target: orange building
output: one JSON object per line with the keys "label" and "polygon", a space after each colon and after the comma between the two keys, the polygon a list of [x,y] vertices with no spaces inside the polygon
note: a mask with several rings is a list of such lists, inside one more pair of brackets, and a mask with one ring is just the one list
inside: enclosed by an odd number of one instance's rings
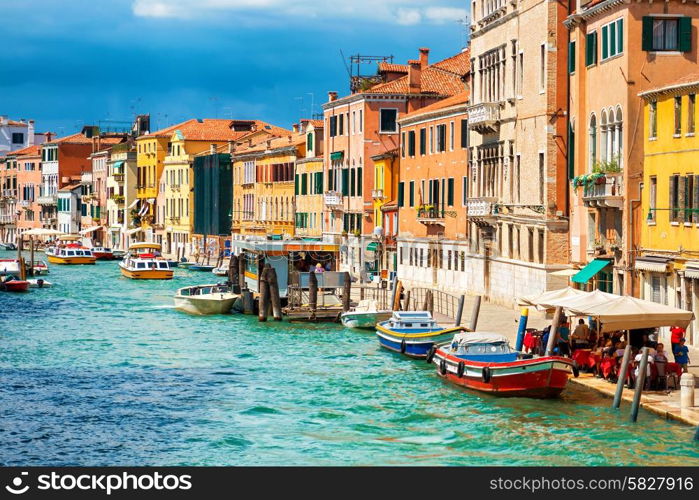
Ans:
{"label": "orange building", "polygon": [[469,246],[466,201],[468,190],[468,133],[467,114],[468,92],[463,92],[409,114],[399,120],[401,131],[400,170],[397,198],[399,235],[398,240],[398,271],[400,279],[424,286],[460,289],[467,289],[467,271],[466,260],[471,250]]}
{"label": "orange building", "polygon": [[596,260],[596,267],[608,263],[580,285],[621,294],[640,296],[640,273],[655,266],[637,259],[641,233],[646,224],[640,201],[643,188],[644,154],[644,125],[642,93],[669,85],[696,71],[699,19],[699,5],[674,0],[659,3],[592,0],[580,3],[564,23],[570,30],[568,44],[568,69],[570,85],[569,108],[568,157],[570,209],[570,261],[582,266]]}
{"label": "orange building", "polygon": [[17,166],[17,192],[19,207],[16,225],[19,234],[29,229],[41,227],[40,216],[41,209],[37,202],[39,194],[42,179],[41,168],[41,154],[39,145],[34,145],[15,152],[8,156],[14,156]]}
{"label": "orange building", "polygon": [[468,50],[434,64],[428,64],[429,49],[422,48],[419,59],[404,65],[380,63],[376,76],[359,81],[352,94],[339,99],[336,92],[329,92],[329,102],[323,105],[325,122],[324,181],[326,185],[324,196],[324,236],[335,243],[343,242],[340,269],[358,275],[373,264],[365,262],[365,248],[374,241],[374,228],[382,224],[376,220],[373,192],[375,163],[372,158],[397,149],[400,145],[398,121],[407,114],[464,91],[464,79],[469,73],[470,62]]}

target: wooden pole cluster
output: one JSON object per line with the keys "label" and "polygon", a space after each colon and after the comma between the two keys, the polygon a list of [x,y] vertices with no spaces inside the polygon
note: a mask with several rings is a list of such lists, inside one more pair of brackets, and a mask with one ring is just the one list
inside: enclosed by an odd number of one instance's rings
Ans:
{"label": "wooden pole cluster", "polygon": [[348,312],[350,308],[351,292],[351,276],[349,272],[346,272],[342,274],[344,279],[343,286],[343,291],[342,300],[343,312]]}
{"label": "wooden pole cluster", "polygon": [[271,266],[267,268],[267,277],[269,285],[270,297],[273,317],[275,321],[282,321],[282,311],[280,294],[276,270]]}
{"label": "wooden pole cluster", "polygon": [[556,346],[557,336],[559,326],[562,314],[562,307],[558,306],[555,310],[549,334],[545,355],[548,356],[552,355],[554,347]]}
{"label": "wooden pole cluster", "polygon": [[259,322],[266,322],[271,310],[271,298],[269,278],[269,272],[272,267],[266,263],[259,278],[259,294],[258,317]]}
{"label": "wooden pole cluster", "polygon": [[632,346],[628,343],[625,348],[621,366],[614,398],[612,407],[618,409],[620,405],[622,397],[623,389],[624,384],[627,377],[628,367],[630,361]]}
{"label": "wooden pole cluster", "polygon": [[230,257],[227,275],[228,286],[235,287],[239,288],[238,277],[238,256],[231,254]]}
{"label": "wooden pole cluster", "polygon": [[30,237],[30,261],[29,272],[32,277],[35,275],[34,267],[35,251],[35,242],[33,237],[34,236]]}
{"label": "wooden pole cluster", "polygon": [[635,422],[637,421],[641,397],[645,382],[647,371],[649,352],[649,347],[643,347],[641,361],[640,363],[638,376],[636,382],[635,391],[631,411],[631,421]]}
{"label": "wooden pole cluster", "polygon": [[455,326],[460,326],[462,319],[463,311],[465,303],[465,296],[461,295],[459,299],[459,302],[457,308],[455,320]]}

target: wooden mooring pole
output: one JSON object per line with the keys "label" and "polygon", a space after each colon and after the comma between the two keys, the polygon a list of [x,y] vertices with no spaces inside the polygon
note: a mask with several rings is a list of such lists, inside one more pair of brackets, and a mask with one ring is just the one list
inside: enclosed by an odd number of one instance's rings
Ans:
{"label": "wooden mooring pole", "polygon": [[318,298],[318,286],[317,277],[315,272],[309,272],[309,306],[311,310],[311,315],[310,320],[316,320],[317,302]]}
{"label": "wooden mooring pole", "polygon": [[462,316],[465,303],[465,296],[461,295],[459,299],[459,302],[457,308],[455,322],[455,326],[460,326],[462,320]]}
{"label": "wooden mooring pole", "polygon": [[469,325],[468,329],[471,331],[475,331],[477,327],[479,316],[482,298],[482,296],[477,296],[473,304],[471,316],[469,320]]}
{"label": "wooden mooring pole", "polygon": [[562,312],[562,307],[558,306],[555,310],[549,334],[549,336],[546,348],[545,355],[548,356],[552,355],[554,347],[556,346],[557,334],[561,318]]}
{"label": "wooden mooring pole", "polygon": [[261,323],[266,321],[271,307],[270,300],[270,294],[269,273],[270,265],[266,264],[263,269],[259,279],[259,294],[258,315],[258,319]]}
{"label": "wooden mooring pole", "polygon": [[238,276],[239,284],[241,291],[246,288],[245,281],[245,277],[246,261],[247,255],[243,252],[238,259]]}
{"label": "wooden mooring pole", "polygon": [[612,407],[618,409],[620,405],[622,398],[624,384],[627,377],[628,367],[630,361],[632,346],[628,343],[625,348],[619,375],[616,388],[615,395],[613,401]]}
{"label": "wooden mooring pole", "polygon": [[349,272],[345,272],[343,275],[344,282],[343,283],[343,291],[342,300],[343,312],[348,312],[350,308],[351,296],[351,276]]}
{"label": "wooden mooring pole", "polygon": [[281,301],[277,274],[275,269],[271,265],[267,273],[269,284],[270,297],[273,317],[275,321],[282,321],[282,314]]}
{"label": "wooden mooring pole", "polygon": [[34,268],[35,250],[35,245],[34,236],[30,237],[30,260],[29,273],[32,278],[35,274]]}
{"label": "wooden mooring pole", "polygon": [[641,397],[645,382],[648,363],[649,351],[649,347],[643,347],[641,360],[639,368],[639,372],[636,381],[634,396],[631,409],[631,421],[636,422],[637,421]]}

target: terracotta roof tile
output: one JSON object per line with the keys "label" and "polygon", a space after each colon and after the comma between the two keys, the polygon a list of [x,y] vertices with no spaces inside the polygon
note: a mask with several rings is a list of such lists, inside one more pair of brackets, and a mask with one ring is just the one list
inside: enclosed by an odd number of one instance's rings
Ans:
{"label": "terracotta roof tile", "polygon": [[463,91],[460,93],[441,100],[437,102],[401,117],[401,121],[407,119],[427,114],[455,106],[466,104],[469,98],[469,91]]}
{"label": "terracotta roof tile", "polygon": [[384,62],[380,62],[378,65],[378,72],[390,72],[403,73],[407,74],[409,70],[409,66],[407,65],[397,64]]}
{"label": "terracotta roof tile", "polygon": [[[461,78],[468,73],[470,66],[469,50],[468,50],[422,69],[421,74],[421,94],[454,95],[463,92],[464,86]],[[409,76],[407,75],[389,82],[383,83],[374,86],[363,92],[370,94],[410,94]]]}
{"label": "terracotta roof tile", "polygon": [[161,138],[170,136],[177,131],[180,131],[186,140],[218,140],[222,141],[227,140],[235,140],[250,133],[250,131],[233,131],[232,127],[235,121],[227,119],[205,119],[201,120],[196,119],[192,119],[165,128],[143,136],[138,139],[156,137]]}
{"label": "terracotta roof tile", "polygon": [[41,147],[40,145],[33,145],[22,149],[11,152],[10,155],[19,156],[36,156],[40,155],[40,151]]}

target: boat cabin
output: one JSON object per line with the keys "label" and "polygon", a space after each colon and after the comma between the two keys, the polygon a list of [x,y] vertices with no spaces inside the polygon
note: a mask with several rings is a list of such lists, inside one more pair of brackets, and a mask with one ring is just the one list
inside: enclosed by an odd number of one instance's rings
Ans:
{"label": "boat cabin", "polygon": [[225,285],[204,285],[202,286],[198,286],[183,288],[179,290],[179,295],[184,296],[188,296],[209,295],[219,293],[226,293],[230,292],[230,288]]}
{"label": "boat cabin", "polygon": [[93,257],[91,250],[82,248],[75,246],[71,245],[69,246],[56,249],[55,255],[59,257]]}
{"label": "boat cabin", "polygon": [[393,331],[404,332],[419,332],[437,330],[442,329],[433,318],[430,312],[426,311],[394,311],[391,319],[387,322],[386,327]]}
{"label": "boat cabin", "polygon": [[169,262],[165,260],[145,259],[140,258],[132,260],[128,263],[130,268],[137,270],[154,270],[152,269],[168,270],[170,269]]}
{"label": "boat cabin", "polygon": [[510,346],[507,338],[497,333],[477,332],[458,333],[454,336],[449,349],[450,354],[465,360],[483,362],[509,362],[517,360],[519,353]]}

